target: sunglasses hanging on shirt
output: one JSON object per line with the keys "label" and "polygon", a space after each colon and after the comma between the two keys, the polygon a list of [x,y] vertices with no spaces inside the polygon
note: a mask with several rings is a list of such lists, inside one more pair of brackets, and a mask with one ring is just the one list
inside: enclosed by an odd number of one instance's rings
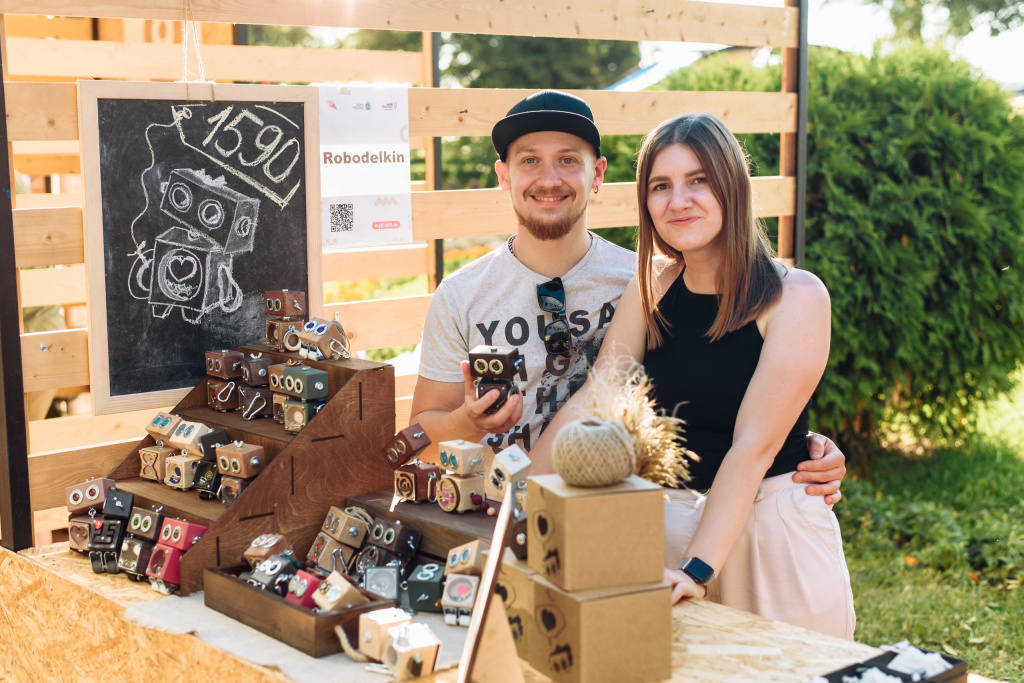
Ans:
{"label": "sunglasses hanging on shirt", "polygon": [[551,355],[569,356],[571,352],[571,336],[565,312],[566,308],[566,300],[564,287],[560,278],[556,277],[551,280],[537,286],[537,293],[538,303],[542,310],[552,313],[555,319],[545,326],[543,335],[546,351]]}

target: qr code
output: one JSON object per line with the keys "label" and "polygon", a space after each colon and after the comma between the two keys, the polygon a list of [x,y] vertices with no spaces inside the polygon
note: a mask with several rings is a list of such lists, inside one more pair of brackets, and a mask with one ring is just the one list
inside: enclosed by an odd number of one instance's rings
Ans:
{"label": "qr code", "polygon": [[353,230],[353,204],[348,203],[344,204],[330,204],[330,229],[332,233],[337,232],[348,232]]}

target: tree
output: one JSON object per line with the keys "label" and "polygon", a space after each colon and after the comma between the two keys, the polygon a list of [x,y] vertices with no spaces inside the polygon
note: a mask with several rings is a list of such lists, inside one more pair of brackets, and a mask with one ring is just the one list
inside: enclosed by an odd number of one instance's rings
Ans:
{"label": "tree", "polygon": [[634,42],[469,34],[452,34],[445,41],[454,54],[444,73],[455,78],[463,87],[553,89],[603,89],[619,80],[637,66],[640,57],[638,43]]}
{"label": "tree", "polygon": [[1024,25],[1024,4],[1019,0],[866,0],[866,2],[886,8],[895,27],[897,37],[920,41],[924,19],[924,10],[927,5],[948,11],[947,30],[950,35],[962,38],[972,31],[976,23],[981,24],[987,23],[991,34],[995,36],[1002,32]]}
{"label": "tree", "polygon": [[360,29],[350,34],[341,40],[337,47],[345,49],[366,49],[396,51],[420,51],[422,47],[422,33],[407,31],[391,31],[367,29]]}
{"label": "tree", "polygon": [[325,47],[324,42],[310,31],[307,27],[263,25],[252,24],[247,26],[248,32],[248,45],[283,47]]}

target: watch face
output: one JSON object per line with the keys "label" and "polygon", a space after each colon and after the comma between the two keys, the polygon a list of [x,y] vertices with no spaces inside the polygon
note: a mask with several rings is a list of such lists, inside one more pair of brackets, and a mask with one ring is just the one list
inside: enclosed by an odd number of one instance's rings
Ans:
{"label": "watch face", "polygon": [[714,579],[715,574],[713,568],[698,558],[694,557],[683,560],[679,565],[679,569],[688,575],[696,582],[706,586]]}

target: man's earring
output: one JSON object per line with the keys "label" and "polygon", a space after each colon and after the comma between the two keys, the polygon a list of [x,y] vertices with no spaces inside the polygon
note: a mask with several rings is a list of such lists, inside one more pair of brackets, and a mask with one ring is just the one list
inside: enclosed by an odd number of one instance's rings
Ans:
{"label": "man's earring", "polygon": [[593,193],[596,195],[598,192],[598,187],[595,186],[593,189]]}

